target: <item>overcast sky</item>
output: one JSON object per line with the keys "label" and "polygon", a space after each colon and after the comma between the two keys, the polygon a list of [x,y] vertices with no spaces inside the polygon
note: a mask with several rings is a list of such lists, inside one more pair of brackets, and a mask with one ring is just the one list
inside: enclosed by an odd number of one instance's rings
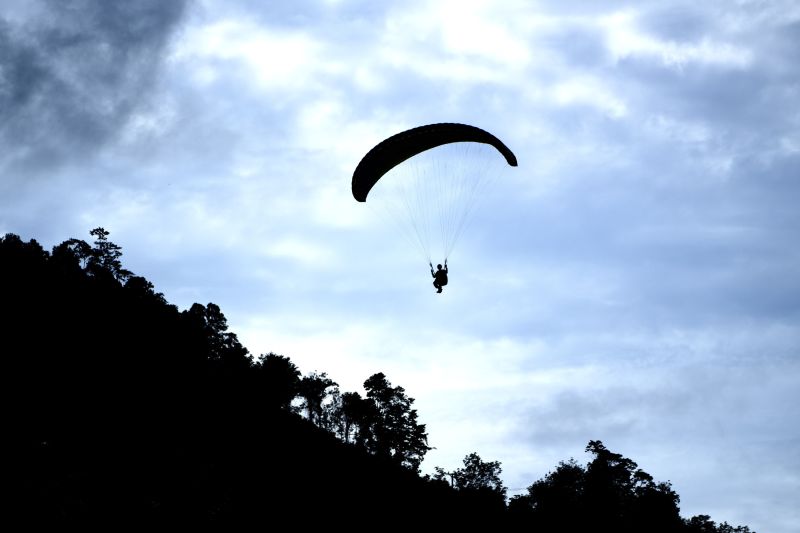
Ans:
{"label": "overcast sky", "polygon": [[[502,463],[504,481],[514,495],[571,456],[585,464],[585,444],[597,438],[679,492],[683,517],[701,514],[766,533],[800,531],[800,234],[800,3],[793,1],[603,1],[346,0],[138,2],[2,0],[0,18],[0,231],[36,239],[48,249],[72,236],[90,241],[89,230],[102,225],[123,249],[125,267],[146,278],[183,310],[195,302],[220,304],[232,329],[254,355],[271,351],[289,356],[304,372],[325,371],[345,389],[361,391],[362,381],[379,370],[413,397],[432,446],[422,470],[455,469],[470,451]],[[450,259],[451,281],[441,296],[434,293],[426,261],[379,213],[352,199],[349,183],[358,160],[377,142],[404,129],[434,122],[464,122],[492,131],[516,153],[520,167],[505,169],[482,200]]]}

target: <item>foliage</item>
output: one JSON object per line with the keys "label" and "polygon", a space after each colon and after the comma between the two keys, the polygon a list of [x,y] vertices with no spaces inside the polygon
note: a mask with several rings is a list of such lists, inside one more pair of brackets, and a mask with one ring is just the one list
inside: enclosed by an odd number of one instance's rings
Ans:
{"label": "foliage", "polygon": [[322,427],[328,425],[324,418],[325,410],[324,408],[326,399],[333,394],[338,391],[338,384],[329,378],[325,372],[320,374],[313,372],[300,380],[298,388],[298,395],[301,401],[299,407],[306,412],[307,419],[311,422],[316,424]]}
{"label": "foliage", "polygon": [[527,494],[515,496],[509,504],[509,514],[516,523],[532,523],[544,530],[575,532],[595,529],[622,532],[650,531],[655,532],[690,532],[724,533],[724,527],[715,528],[714,524],[700,523],[696,518],[686,521],[679,517],[679,496],[673,491],[670,482],[656,482],[633,461],[607,449],[602,442],[592,440],[585,449],[594,457],[584,468],[573,459],[560,463],[556,469],[528,487]]}
{"label": "foliage", "polygon": [[480,508],[483,513],[490,513],[505,510],[507,490],[500,477],[502,471],[500,461],[484,462],[477,452],[472,452],[463,458],[463,467],[449,473],[440,467],[435,467],[435,473],[433,479],[439,481],[449,481],[450,485],[462,495],[471,501],[473,507]]}
{"label": "foliage", "polygon": [[[466,456],[463,467],[449,473],[438,467],[433,478],[419,476],[420,464],[428,451],[427,432],[403,387],[393,386],[382,372],[364,381],[364,393],[343,391],[323,372],[303,376],[290,358],[269,352],[254,359],[229,328],[222,310],[212,302],[179,312],[149,281],[123,268],[121,248],[108,240],[109,232],[96,227],[94,245],[72,238],[46,251],[34,240],[25,243],[13,233],[0,238],[0,359],[10,406],[4,427],[9,452],[10,522],[25,520],[26,528],[136,524],[143,527],[166,525],[231,527],[299,519],[307,526],[327,525],[344,516],[367,528],[484,527],[489,530],[574,531],[600,530],[705,533],[751,533],[747,527],[716,524],[705,514],[684,521],[678,514],[678,496],[668,483],[657,483],[631,460],[606,449],[601,441],[590,441],[586,450],[594,457],[585,468],[571,459],[528,487],[526,494],[513,497],[506,508],[499,461],[484,462],[475,452]],[[294,401],[306,418],[291,409]]]}
{"label": "foliage", "polygon": [[377,455],[389,457],[397,463],[417,471],[424,456],[430,448],[427,444],[427,433],[424,424],[418,423],[417,410],[410,408],[415,400],[407,396],[402,386],[393,387],[383,373],[376,373],[368,378],[364,383],[367,401],[372,401],[371,406],[362,406],[360,434],[370,435],[366,442],[368,449]]}

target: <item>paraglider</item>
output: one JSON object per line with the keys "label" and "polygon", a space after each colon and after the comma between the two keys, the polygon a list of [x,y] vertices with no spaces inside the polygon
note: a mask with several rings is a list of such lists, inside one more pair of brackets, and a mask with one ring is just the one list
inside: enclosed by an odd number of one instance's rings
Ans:
{"label": "paraglider", "polygon": [[[503,142],[489,132],[471,125],[452,123],[438,123],[413,128],[394,135],[377,144],[359,161],[352,178],[352,193],[355,200],[371,206],[379,204],[405,231],[408,238],[417,245],[429,263],[437,292],[447,283],[447,259],[466,225],[476,203],[505,166],[517,166],[516,156]],[[431,257],[431,247],[437,236],[439,241],[437,251],[443,255],[445,267],[434,272]]]}
{"label": "paraglider", "polygon": [[434,279],[433,286],[437,289],[437,293],[442,293],[442,287],[448,284],[448,271],[447,260],[445,260],[445,265],[443,269],[441,264],[437,264],[437,271],[434,272],[432,263],[429,263],[432,275]]}

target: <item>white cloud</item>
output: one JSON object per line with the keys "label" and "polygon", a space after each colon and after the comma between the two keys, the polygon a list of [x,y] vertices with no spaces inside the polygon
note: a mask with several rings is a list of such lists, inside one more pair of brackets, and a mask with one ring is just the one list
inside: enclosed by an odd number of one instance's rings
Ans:
{"label": "white cloud", "polygon": [[623,118],[627,113],[627,108],[623,100],[609,91],[600,80],[584,77],[580,77],[556,83],[551,89],[552,99],[557,105],[567,105],[582,104],[595,107],[612,118]]}
{"label": "white cloud", "polygon": [[736,69],[744,69],[749,67],[754,59],[753,53],[750,49],[727,42],[718,42],[705,37],[698,42],[689,44],[660,40],[639,30],[636,26],[637,14],[632,11],[622,11],[602,18],[602,25],[605,29],[608,48],[616,60],[639,56],[658,59],[664,66],[679,70],[690,64],[712,65]]}
{"label": "white cloud", "polygon": [[266,28],[247,21],[231,19],[211,22],[207,25],[192,29],[181,42],[172,60],[192,62],[195,80],[202,85],[207,85],[221,78],[223,67],[230,74],[230,69],[225,67],[225,63],[232,63],[238,67],[237,75],[240,80],[254,80],[260,88],[272,92],[283,92],[303,89],[318,82],[317,77],[330,68],[322,57],[323,47],[306,32],[285,30],[277,27]]}
{"label": "white cloud", "polygon": [[266,245],[266,250],[269,255],[280,258],[287,258],[302,263],[304,266],[313,268],[322,265],[329,266],[335,255],[330,249],[315,243],[308,242],[295,236],[283,237],[280,241]]}
{"label": "white cloud", "polygon": [[449,1],[445,2],[419,2],[393,11],[387,21],[387,25],[380,44],[378,62],[390,65],[396,69],[407,70],[425,78],[446,80],[471,85],[484,82],[503,84],[511,84],[528,66],[531,59],[528,35],[516,24],[509,24],[508,12],[516,8],[507,4],[499,11],[497,3],[478,1],[462,2]]}

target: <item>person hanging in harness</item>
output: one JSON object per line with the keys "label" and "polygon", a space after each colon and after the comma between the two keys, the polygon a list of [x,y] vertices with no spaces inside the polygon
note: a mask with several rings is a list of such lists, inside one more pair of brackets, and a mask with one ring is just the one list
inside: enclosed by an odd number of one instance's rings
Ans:
{"label": "person hanging in harness", "polygon": [[431,268],[431,274],[434,278],[433,285],[437,290],[437,293],[442,293],[442,287],[448,284],[448,271],[447,260],[445,260],[444,269],[441,264],[437,264],[437,271],[434,272],[432,263],[428,262]]}

